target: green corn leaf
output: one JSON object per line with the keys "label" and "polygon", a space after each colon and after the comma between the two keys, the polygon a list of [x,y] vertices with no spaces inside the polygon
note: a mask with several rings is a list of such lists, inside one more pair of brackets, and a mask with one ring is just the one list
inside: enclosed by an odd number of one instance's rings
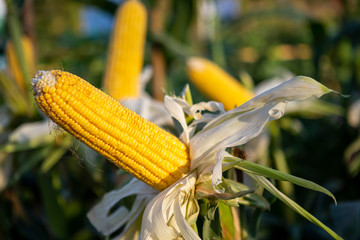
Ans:
{"label": "green corn leaf", "polygon": [[[281,148],[277,147],[272,152],[275,165],[275,168],[280,171],[287,174],[290,174],[290,170],[288,166],[288,162],[286,158],[285,154]],[[288,196],[290,197],[294,196],[294,184],[288,181],[280,181],[279,184],[279,189]]]}
{"label": "green corn leaf", "polygon": [[59,195],[59,191],[55,188],[53,180],[51,175],[45,174],[38,174],[38,181],[40,188],[42,199],[48,222],[49,227],[54,235],[59,239],[66,239],[67,233],[67,226],[66,221],[63,210],[58,200]]}
{"label": "green corn leaf", "polygon": [[212,188],[211,183],[206,181],[197,185],[195,195],[196,199],[210,198],[217,199],[221,200],[221,202],[229,206],[237,207],[240,205],[250,206],[262,209],[264,210],[269,208],[269,204],[266,199],[257,193],[253,193],[255,191],[244,184],[228,179],[224,179],[220,186],[225,189],[225,193],[218,193]]}
{"label": "green corn leaf", "polygon": [[72,136],[70,135],[66,135],[62,141],[60,145],[54,145],[51,151],[44,161],[43,162],[41,166],[41,171],[44,173],[49,171],[61,158],[64,154],[68,151],[72,144]]}
{"label": "green corn leaf", "polygon": [[155,34],[151,34],[150,36],[153,41],[157,43],[161,44],[171,52],[176,55],[180,57],[187,57],[197,55],[195,50],[190,48],[186,45],[183,44],[171,36],[167,34],[163,33],[159,33]]}
{"label": "green corn leaf", "polygon": [[210,203],[210,204],[204,217],[203,232],[203,239],[221,239],[222,237],[222,233],[220,223],[220,218],[218,206],[216,203]]}
{"label": "green corn leaf", "polygon": [[[250,206],[262,209],[262,210],[269,209],[269,204],[267,200],[263,197],[257,193],[256,192],[254,193],[250,193],[245,195],[245,196],[230,200],[222,201],[226,204],[232,206],[236,206],[241,205]],[[249,187],[244,184],[232,180],[226,179],[226,182],[234,192],[242,192],[250,190]]]}
{"label": "green corn leaf", "polygon": [[15,183],[27,172],[35,166],[44,159],[44,158],[49,152],[51,147],[43,147],[45,148],[41,148],[34,153],[29,156],[28,157],[29,160],[23,162],[16,170],[11,176],[7,185],[7,187],[9,187]]}
{"label": "green corn leaf", "polygon": [[49,144],[54,141],[54,140],[53,136],[49,135],[41,138],[33,139],[29,141],[20,143],[16,143],[10,142],[1,147],[0,148],[0,152],[8,153],[12,153],[17,152],[29,150],[37,148],[42,147]]}
{"label": "green corn leaf", "polygon": [[234,239],[234,219],[232,213],[231,207],[220,202],[219,204],[220,218],[220,219],[222,230],[223,239],[225,240],[229,240]]}
{"label": "green corn leaf", "polygon": [[[307,188],[312,190],[321,192],[331,197],[334,201],[336,204],[336,200],[333,194],[329,191],[323,187],[311,181],[300,178],[271,168],[254,163],[237,158],[238,162],[238,163],[236,167],[242,170],[247,173],[252,174],[258,175],[270,178],[281,181],[288,181],[300,186]],[[235,159],[234,157],[233,160]]]}
{"label": "green corn leaf", "polygon": [[343,239],[333,231],[325,225],[315,217],[308,212],[295,202],[289,198],[275,187],[271,182],[264,177],[252,173],[248,173],[249,175],[250,176],[273,195],[277,198],[283,202],[289,207],[296,212],[301,215],[309,221],[320,227],[330,234],[333,238],[338,240]]}

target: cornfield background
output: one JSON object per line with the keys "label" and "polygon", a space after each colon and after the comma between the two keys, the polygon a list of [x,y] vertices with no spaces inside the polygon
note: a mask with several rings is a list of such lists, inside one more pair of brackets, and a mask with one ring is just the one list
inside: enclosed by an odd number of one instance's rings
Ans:
{"label": "cornfield background", "polygon": [[[308,76],[347,96],[329,95],[321,99],[331,104],[321,106],[314,111],[307,109],[299,113],[295,113],[276,123],[266,162],[269,166],[285,167],[271,153],[272,148],[280,148],[286,159],[286,167],[291,174],[313,181],[329,189],[338,200],[337,206],[325,195],[295,187],[291,197],[345,239],[360,239],[360,111],[353,113],[354,104],[360,97],[360,6],[357,0],[306,1],[194,0],[171,1],[161,0],[143,0],[149,14],[146,40],[144,66],[152,66],[153,74],[146,88],[147,92],[156,99],[162,100],[163,92],[179,94],[188,83],[195,102],[209,100],[190,82],[186,72],[186,58],[193,56],[201,56],[212,60],[249,88],[275,78],[290,78],[294,75]],[[49,125],[50,135],[46,134],[30,140],[12,141],[16,129],[25,124],[37,123],[43,119],[34,103],[27,99],[32,92],[26,87],[37,69],[60,69],[74,73],[101,89],[114,14],[121,1],[69,0],[6,0],[7,15],[0,19],[0,69],[1,73],[0,104],[0,239],[104,239],[87,220],[86,213],[107,192],[122,185],[129,180],[130,176],[84,145],[68,136],[54,133],[53,126]],[[258,235],[259,239],[330,239],[327,234],[319,228],[287,210],[285,205],[273,199],[270,211],[266,211],[262,216]],[[20,42],[25,34],[34,46],[34,56],[31,64],[25,62],[25,88],[21,89],[7,85],[13,79],[6,54],[6,46],[9,41]]]}

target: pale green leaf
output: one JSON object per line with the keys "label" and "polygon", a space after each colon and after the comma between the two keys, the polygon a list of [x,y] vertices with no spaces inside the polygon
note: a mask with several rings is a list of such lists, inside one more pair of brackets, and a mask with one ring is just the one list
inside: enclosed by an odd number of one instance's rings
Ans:
{"label": "pale green leaf", "polygon": [[232,214],[231,207],[220,202],[219,204],[220,218],[222,230],[222,236],[224,240],[230,240],[234,239],[234,219]]}

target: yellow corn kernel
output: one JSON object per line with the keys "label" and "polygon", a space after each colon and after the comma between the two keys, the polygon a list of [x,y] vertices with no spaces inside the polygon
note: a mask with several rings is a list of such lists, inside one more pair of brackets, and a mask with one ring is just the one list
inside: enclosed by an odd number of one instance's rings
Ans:
{"label": "yellow corn kernel", "polygon": [[[8,41],[5,48],[6,57],[8,65],[9,72],[11,77],[15,80],[19,88],[24,93],[26,92],[25,79],[29,76],[24,76],[21,70],[19,61],[17,58],[15,50],[14,45],[11,41]],[[30,39],[30,38],[25,35],[23,35],[21,39],[22,46],[25,59],[25,63],[26,63],[30,72],[25,74],[33,75],[35,71],[35,61],[34,50],[33,45]]]}
{"label": "yellow corn kernel", "polygon": [[143,65],[145,42],[147,23],[147,13],[143,4],[137,0],[127,0],[120,6],[115,15],[115,21],[108,52],[107,65],[103,83],[104,90],[116,99],[127,97],[139,97],[139,86],[140,76]]}
{"label": "yellow corn kernel", "polygon": [[174,136],[121,105],[118,101],[101,91],[82,79],[70,73],[57,70],[50,71],[38,71],[31,83],[33,87],[35,99],[41,110],[50,118],[60,126],[90,147],[106,157],[112,162],[146,183],[159,190],[164,189],[176,181],[184,174],[188,172],[190,163],[187,146]]}
{"label": "yellow corn kernel", "polygon": [[222,102],[226,110],[230,110],[236,107],[253,98],[254,94],[246,89],[244,87],[240,82],[227,73],[214,63],[206,59],[198,57],[193,57],[187,60],[187,72],[191,81],[196,85],[199,90],[215,101]]}

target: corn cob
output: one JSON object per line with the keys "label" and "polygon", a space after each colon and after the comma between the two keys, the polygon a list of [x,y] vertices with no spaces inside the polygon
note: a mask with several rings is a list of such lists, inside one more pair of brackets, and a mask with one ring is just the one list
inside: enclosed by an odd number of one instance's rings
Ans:
{"label": "corn cob", "polygon": [[214,63],[206,59],[197,57],[193,57],[187,60],[187,72],[191,81],[196,85],[198,89],[215,101],[222,102],[226,110],[230,110],[237,106],[238,106],[251,99],[255,95],[243,87],[241,83],[227,73]]}
{"label": "corn cob", "polygon": [[121,105],[118,101],[93,86],[82,79],[70,73],[57,70],[50,71],[38,71],[31,83],[33,87],[35,100],[42,111],[50,118],[60,126],[90,147],[106,157],[112,162],[146,183],[159,190],[166,188],[177,180],[184,174],[188,172],[190,163],[187,146],[174,136]]}
{"label": "corn cob", "polygon": [[[18,59],[17,58],[15,50],[12,41],[8,41],[5,48],[6,57],[10,74],[10,75],[16,82],[20,90],[24,93],[26,92],[25,80],[28,76],[24,76],[20,67],[20,64]],[[22,39],[21,37],[21,42],[25,59],[25,63],[26,63],[30,72],[24,74],[30,74],[30,75],[34,74],[35,70],[35,65],[34,50],[33,45],[30,39],[30,38],[25,35],[23,35]]]}
{"label": "corn cob", "polygon": [[139,93],[139,84],[140,76],[143,64],[145,42],[145,38],[147,23],[147,13],[145,8],[141,2],[136,0],[128,0],[116,11],[114,29],[111,38],[108,54],[107,65],[103,82],[105,91],[115,98],[118,99],[126,97],[138,97]]}

